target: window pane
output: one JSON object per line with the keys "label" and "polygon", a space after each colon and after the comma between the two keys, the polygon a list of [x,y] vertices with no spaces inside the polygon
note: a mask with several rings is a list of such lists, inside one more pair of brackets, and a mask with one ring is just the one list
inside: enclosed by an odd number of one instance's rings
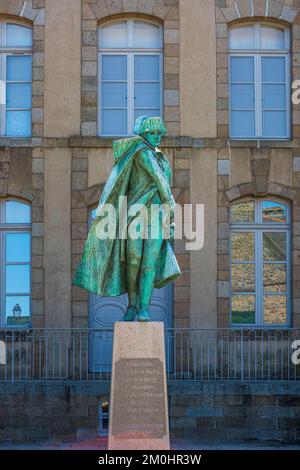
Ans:
{"label": "window pane", "polygon": [[286,233],[264,232],[263,235],[263,256],[265,261],[286,261]]}
{"label": "window pane", "polygon": [[30,323],[30,296],[6,296],[6,325],[26,325]]}
{"label": "window pane", "polygon": [[231,137],[236,137],[234,138],[241,137],[241,138],[254,137],[255,135],[255,113],[252,111],[231,111],[230,116],[231,114],[231,127],[230,125],[231,133]]}
{"label": "window pane", "polygon": [[261,27],[261,48],[264,49],[284,49],[285,47],[285,34],[284,30],[277,28],[265,26]]}
{"label": "window pane", "polygon": [[255,295],[233,295],[231,301],[232,301],[231,308],[231,324],[251,324],[255,323]]}
{"label": "window pane", "polygon": [[275,137],[279,138],[279,137],[283,138],[287,136],[286,121],[286,111],[263,111],[263,127],[262,129],[263,133],[263,137]]}
{"label": "window pane", "polygon": [[127,110],[102,110],[102,134],[107,135],[122,135],[127,134]]}
{"label": "window pane", "polygon": [[262,216],[263,222],[270,223],[287,223],[287,209],[285,205],[277,202],[271,201],[264,201],[262,205]]}
{"label": "window pane", "polygon": [[21,203],[14,201],[6,201],[5,205],[6,207],[6,223],[13,223],[26,224],[31,222],[31,209],[29,205]]}
{"label": "window pane", "polygon": [[231,257],[232,261],[254,261],[255,255],[255,238],[253,232],[233,232],[231,235]]}
{"label": "window pane", "polygon": [[102,84],[102,107],[127,107],[127,83],[108,83],[106,82]]}
{"label": "window pane", "polygon": [[7,265],[6,268],[6,294],[15,293],[30,293],[30,265]]}
{"label": "window pane", "polygon": [[254,57],[231,57],[230,62],[230,72],[231,82],[254,82]]}
{"label": "window pane", "polygon": [[159,80],[159,55],[135,55],[134,60],[134,80]]}
{"label": "window pane", "polygon": [[7,108],[31,108],[31,99],[32,93],[31,89],[31,84],[7,84],[7,88],[6,101]]}
{"label": "window pane", "polygon": [[6,135],[8,136],[25,137],[29,137],[31,134],[31,111],[7,111],[6,116]]}
{"label": "window pane", "polygon": [[137,109],[139,110],[135,110],[134,115],[134,120],[135,120],[140,116],[145,115],[150,117],[154,117],[159,116],[160,112],[160,110],[158,109]]}
{"label": "window pane", "polygon": [[286,283],[286,264],[279,264],[271,263],[273,264],[264,263],[264,292],[286,292],[287,288]]}
{"label": "window pane", "polygon": [[255,221],[255,205],[254,201],[246,201],[241,203],[235,204],[231,206],[231,222],[234,223],[250,223]]}
{"label": "window pane", "polygon": [[6,45],[9,46],[15,46],[30,47],[32,44],[32,32],[31,28],[15,24],[7,24],[6,37]]}
{"label": "window pane", "polygon": [[133,47],[138,48],[138,47],[142,48],[162,48],[162,42],[160,30],[159,26],[152,24],[139,21],[134,21],[134,28]]}
{"label": "window pane", "polygon": [[127,23],[124,21],[107,25],[100,28],[99,43],[100,48],[125,48],[127,45]]}
{"label": "window pane", "polygon": [[142,108],[151,107],[159,107],[160,97],[160,90],[159,83],[136,83],[134,91],[134,98],[135,107],[144,107]]}
{"label": "window pane", "polygon": [[248,84],[232,84],[230,92],[231,96],[231,109],[254,109],[255,107],[254,89],[254,85]]}
{"label": "window pane", "polygon": [[7,56],[6,67],[7,67],[6,72],[6,77],[8,81],[32,81],[32,57],[27,55],[28,56]]}
{"label": "window pane", "polygon": [[233,49],[254,49],[255,44],[254,43],[254,27],[252,26],[244,26],[246,27],[233,28],[230,32],[230,48]]}
{"label": "window pane", "polygon": [[271,84],[263,84],[262,89],[263,109],[284,109],[285,111],[286,105],[286,89],[285,85]]}
{"label": "window pane", "polygon": [[127,57],[123,55],[102,55],[102,80],[127,80]]}
{"label": "window pane", "polygon": [[30,262],[30,234],[26,233],[21,233],[17,234],[6,234],[6,263],[13,262]]}
{"label": "window pane", "polygon": [[285,83],[286,79],[285,74],[285,57],[262,57],[262,82],[278,82]]}
{"label": "window pane", "polygon": [[231,288],[233,292],[255,292],[255,268],[254,264],[231,264]]}
{"label": "window pane", "polygon": [[285,324],[287,321],[287,299],[285,295],[278,295],[274,296],[270,295],[266,295],[264,298],[264,323],[269,324]]}

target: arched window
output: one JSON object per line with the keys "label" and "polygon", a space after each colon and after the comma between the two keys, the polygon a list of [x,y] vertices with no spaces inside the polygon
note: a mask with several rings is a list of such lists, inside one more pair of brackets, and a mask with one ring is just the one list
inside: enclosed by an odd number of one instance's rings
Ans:
{"label": "arched window", "polygon": [[6,20],[0,20],[0,101],[1,105],[0,112],[0,135],[11,137],[27,137],[31,136],[31,118],[32,96],[32,30],[28,25],[16,23],[15,20]]}
{"label": "arched window", "polygon": [[103,136],[126,136],[132,134],[133,124],[136,118],[141,115],[157,116],[162,114],[163,105],[162,101],[162,63],[163,31],[161,25],[148,21],[130,18],[106,23],[99,27],[99,114],[98,118],[99,126],[99,134]]}
{"label": "arched window", "polygon": [[1,317],[0,325],[5,326],[26,326],[30,325],[31,313],[31,209],[30,205],[13,200],[0,199],[0,297]]}
{"label": "arched window", "polygon": [[235,202],[231,207],[230,253],[231,267],[231,325],[238,326],[254,325],[261,326],[280,326],[289,324],[290,298],[290,212],[289,207],[285,202],[271,199],[252,199]]}
{"label": "arched window", "polygon": [[290,39],[289,30],[281,25],[263,24],[246,24],[232,27],[229,33],[229,40],[230,64],[229,68],[230,98],[230,137],[241,139],[288,139],[290,135],[290,118],[289,114],[290,90],[290,75],[289,71],[290,53]]}

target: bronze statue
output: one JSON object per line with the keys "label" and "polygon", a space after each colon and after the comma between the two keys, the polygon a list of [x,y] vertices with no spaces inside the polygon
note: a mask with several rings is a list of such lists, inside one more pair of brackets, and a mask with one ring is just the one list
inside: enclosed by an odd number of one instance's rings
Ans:
{"label": "bronze statue", "polygon": [[[142,116],[136,119],[134,127],[135,137],[118,140],[113,142],[115,162],[100,199],[96,217],[89,231],[85,245],[82,259],[73,279],[74,284],[98,295],[107,296],[117,296],[128,292],[128,307],[124,315],[123,321],[134,321],[136,317],[140,321],[150,321],[149,306],[154,286],[159,288],[176,279],[181,273],[170,242],[174,239],[174,226],[173,219],[175,204],[170,187],[171,169],[167,158],[157,147],[166,131],[162,118]],[[103,226],[112,223],[114,236],[107,237],[103,235]],[[116,209],[116,219],[113,223],[108,214],[108,207]],[[125,197],[127,202],[125,213],[121,206]],[[127,232],[124,237],[124,226]]]}

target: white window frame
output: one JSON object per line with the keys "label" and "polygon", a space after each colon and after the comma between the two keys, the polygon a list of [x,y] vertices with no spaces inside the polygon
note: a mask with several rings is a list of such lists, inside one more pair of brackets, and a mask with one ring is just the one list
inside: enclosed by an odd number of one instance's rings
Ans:
{"label": "white window frame", "polygon": [[[22,325],[6,325],[6,278],[5,280],[6,264],[5,235],[8,233],[23,233],[30,234],[30,253],[32,253],[32,217],[30,204],[15,198],[0,199],[0,328],[14,328],[21,329],[28,326]],[[6,202],[13,201],[26,205],[30,207],[30,223],[6,223],[5,218]],[[25,264],[30,266],[30,275],[29,284],[30,288],[29,293],[25,295],[30,297],[29,307],[30,309],[30,323],[31,325],[32,311],[32,256],[31,254],[29,263],[14,263],[17,264]],[[13,296],[24,296],[24,293],[14,293]]]}
{"label": "white window frame", "polygon": [[[30,135],[25,137],[15,136],[6,135],[6,86],[7,82],[6,77],[6,57],[15,55],[19,56],[28,56],[32,57],[32,47],[16,47],[18,46],[8,47],[6,45],[6,32],[7,24],[13,24],[25,27],[31,30],[33,38],[33,34],[32,27],[27,23],[16,20],[0,19],[0,137],[17,138],[26,138],[31,137],[32,133],[32,125],[31,123]],[[22,111],[30,111],[32,117],[32,107],[30,108],[22,108]],[[21,81],[17,83],[23,83],[23,81]],[[29,83],[27,80],[25,83]],[[32,79],[30,83],[32,84]]]}
{"label": "white window frame", "polygon": [[[244,328],[248,329],[252,327],[266,328],[270,329],[275,328],[285,328],[291,326],[291,209],[288,202],[279,198],[269,197],[264,198],[247,198],[236,201],[231,207],[235,204],[250,201],[255,203],[255,222],[246,223],[234,222],[230,221],[230,239],[229,243],[230,275],[230,288],[229,292],[230,298],[230,326],[234,328]],[[286,233],[286,258],[285,262],[275,261],[274,264],[286,264],[286,282],[287,288],[286,295],[286,323],[282,324],[273,324],[263,323],[263,300],[264,295],[263,282],[263,232],[277,232]],[[232,292],[231,285],[231,270],[232,266],[231,245],[231,235],[236,232],[249,232],[254,233],[255,253],[255,258],[253,262],[234,262],[234,264],[255,264],[255,292]],[[242,323],[243,324],[232,323],[232,299],[233,295],[255,295],[255,323],[248,324]],[[275,223],[271,222],[267,223],[262,221],[262,204],[267,201],[273,201],[285,205],[286,209],[286,223]],[[282,295],[283,292],[271,293],[271,295]],[[267,263],[273,264],[272,260]]]}
{"label": "white window frame", "polygon": [[[98,126],[98,135],[102,137],[126,137],[131,136],[134,124],[134,112],[135,108],[134,103],[134,59],[135,55],[155,55],[159,57],[159,63],[160,73],[159,77],[160,91],[160,102],[158,107],[152,109],[159,109],[159,115],[163,116],[163,77],[164,73],[163,68],[163,48],[135,48],[133,44],[133,33],[134,21],[139,21],[152,24],[159,28],[159,33],[161,37],[161,44],[163,44],[163,29],[162,25],[154,21],[143,19],[132,17],[134,18],[128,18],[118,19],[100,24],[98,31],[98,35],[101,36],[101,28],[110,24],[122,22],[127,22],[127,36],[129,41],[126,48],[102,48],[98,40]],[[101,116],[102,111],[101,104],[101,86],[102,82],[101,77],[101,64],[103,55],[125,55],[127,58],[127,128],[127,134],[121,134],[117,136],[112,134],[104,134],[101,129],[102,125]],[[110,107],[109,109],[114,109]]]}
{"label": "white window frame", "polygon": [[[290,94],[291,81],[290,60],[290,55],[291,51],[290,44],[290,30],[282,25],[268,22],[269,23],[244,23],[236,25],[229,30],[229,34],[231,30],[244,26],[254,26],[254,36],[255,42],[254,49],[230,49],[230,36],[229,36],[228,73],[229,118],[229,135],[231,140],[278,140],[283,141],[290,140],[291,136],[291,117]],[[282,137],[274,136],[263,136],[262,131],[262,101],[261,90],[262,86],[261,73],[261,61],[262,57],[273,57],[283,57],[285,60],[285,70],[286,74],[285,78],[286,92],[286,135]],[[231,129],[231,68],[231,57],[254,57],[254,95],[255,105],[254,109],[255,127],[255,136],[233,136]],[[277,28],[284,30],[285,40],[285,49],[258,49],[260,38],[260,29],[265,26]],[[271,82],[275,84],[276,82]]]}

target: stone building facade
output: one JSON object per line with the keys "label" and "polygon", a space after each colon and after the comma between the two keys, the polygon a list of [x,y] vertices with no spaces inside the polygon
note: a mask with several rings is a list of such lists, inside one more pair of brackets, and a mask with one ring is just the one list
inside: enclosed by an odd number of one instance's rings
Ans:
{"label": "stone building facade", "polygon": [[[104,21],[131,17],[151,19],[163,26],[163,110],[168,132],[162,143],[162,148],[170,159],[173,171],[173,191],[177,204],[205,204],[204,246],[201,250],[189,252],[182,241],[175,241],[175,250],[183,275],[174,285],[173,324],[174,328],[230,328],[230,224],[229,219],[230,205],[244,197],[276,197],[290,204],[292,217],[291,296],[291,326],[300,328],[300,105],[291,105],[291,138],[285,140],[231,139],[229,133],[228,60],[228,30],[233,25],[246,22],[270,22],[286,26],[291,31],[291,81],[300,79],[300,0],[27,0],[0,0],[0,17],[20,20],[33,27],[32,138],[0,138],[0,198],[13,198],[30,203],[32,208],[32,328],[87,328],[89,324],[88,293],[71,284],[72,276],[81,256],[88,229],[89,212],[96,205],[112,165],[112,138],[98,136],[98,62],[97,33],[99,25]],[[181,414],[176,415],[176,399],[174,417],[180,427]],[[217,427],[216,418],[212,418],[213,428]],[[194,424],[199,417],[191,416]]]}

